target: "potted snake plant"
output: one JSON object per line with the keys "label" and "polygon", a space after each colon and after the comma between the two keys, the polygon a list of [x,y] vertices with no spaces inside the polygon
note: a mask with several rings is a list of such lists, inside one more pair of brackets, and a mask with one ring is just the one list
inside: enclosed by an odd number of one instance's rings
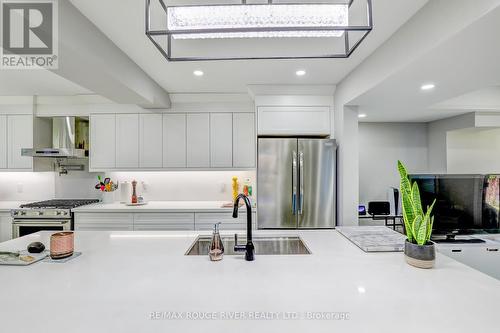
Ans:
{"label": "potted snake plant", "polygon": [[416,182],[412,183],[408,175],[406,168],[401,161],[398,161],[398,169],[400,176],[400,188],[402,200],[403,216],[405,231],[407,238],[405,242],[405,246],[404,251],[406,262],[411,265],[420,268],[433,268],[435,261],[435,248],[434,243],[430,240],[433,226],[434,218],[431,214],[436,200],[424,211],[422,206],[419,189]]}

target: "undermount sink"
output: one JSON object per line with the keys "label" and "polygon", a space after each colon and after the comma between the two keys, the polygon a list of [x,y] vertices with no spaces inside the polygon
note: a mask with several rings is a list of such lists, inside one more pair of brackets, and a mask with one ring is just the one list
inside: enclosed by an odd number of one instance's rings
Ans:
{"label": "undermount sink", "polygon": [[[305,255],[312,254],[300,237],[294,236],[275,236],[273,237],[254,237],[253,240],[256,255]],[[208,255],[209,250],[211,243],[211,236],[199,236],[185,254],[191,256],[202,255]],[[242,255],[242,252],[234,252],[234,238],[229,236],[222,236],[221,238],[224,248],[224,255]],[[238,238],[242,244],[245,242],[246,236],[242,235],[238,235]]]}

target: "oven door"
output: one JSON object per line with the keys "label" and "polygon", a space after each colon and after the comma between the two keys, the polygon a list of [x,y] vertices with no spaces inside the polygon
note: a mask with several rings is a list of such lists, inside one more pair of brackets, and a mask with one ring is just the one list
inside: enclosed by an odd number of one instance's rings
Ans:
{"label": "oven door", "polygon": [[15,219],[12,224],[12,237],[16,238],[41,231],[71,231],[71,220],[69,219],[48,220],[38,219],[28,220],[30,219],[22,219],[17,220]]}

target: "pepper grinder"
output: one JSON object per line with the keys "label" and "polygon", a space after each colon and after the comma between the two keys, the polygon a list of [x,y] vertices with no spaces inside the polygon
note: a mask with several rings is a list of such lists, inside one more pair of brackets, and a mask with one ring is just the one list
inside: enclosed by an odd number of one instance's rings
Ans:
{"label": "pepper grinder", "polygon": [[211,261],[219,261],[223,259],[224,247],[222,243],[219,231],[220,222],[214,225],[214,229],[212,237],[212,240],[209,252],[209,257]]}
{"label": "pepper grinder", "polygon": [[137,182],[138,181],[134,180],[132,182],[132,189],[133,187],[132,194],[131,203],[133,204],[137,204],[138,202],[137,191],[136,193]]}

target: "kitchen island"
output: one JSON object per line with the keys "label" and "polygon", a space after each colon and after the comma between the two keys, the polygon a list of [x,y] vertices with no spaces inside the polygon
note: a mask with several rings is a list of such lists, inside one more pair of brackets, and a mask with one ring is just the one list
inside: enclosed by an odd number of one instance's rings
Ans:
{"label": "kitchen island", "polygon": [[[500,307],[500,281],[490,277],[438,253],[435,269],[423,270],[406,265],[402,253],[365,253],[337,232],[332,231],[256,231],[254,237],[266,235],[299,235],[313,254],[307,255],[256,256],[255,262],[244,261],[243,255],[227,256],[220,262],[210,262],[207,256],[184,256],[200,232],[76,232],[75,247],[82,255],[66,263],[40,262],[27,267],[0,266],[0,327],[3,332],[156,332],[395,332],[496,332],[498,328],[498,311]],[[48,245],[50,232],[42,232],[0,244],[0,250],[15,250],[25,248],[31,241],[41,241]]]}

